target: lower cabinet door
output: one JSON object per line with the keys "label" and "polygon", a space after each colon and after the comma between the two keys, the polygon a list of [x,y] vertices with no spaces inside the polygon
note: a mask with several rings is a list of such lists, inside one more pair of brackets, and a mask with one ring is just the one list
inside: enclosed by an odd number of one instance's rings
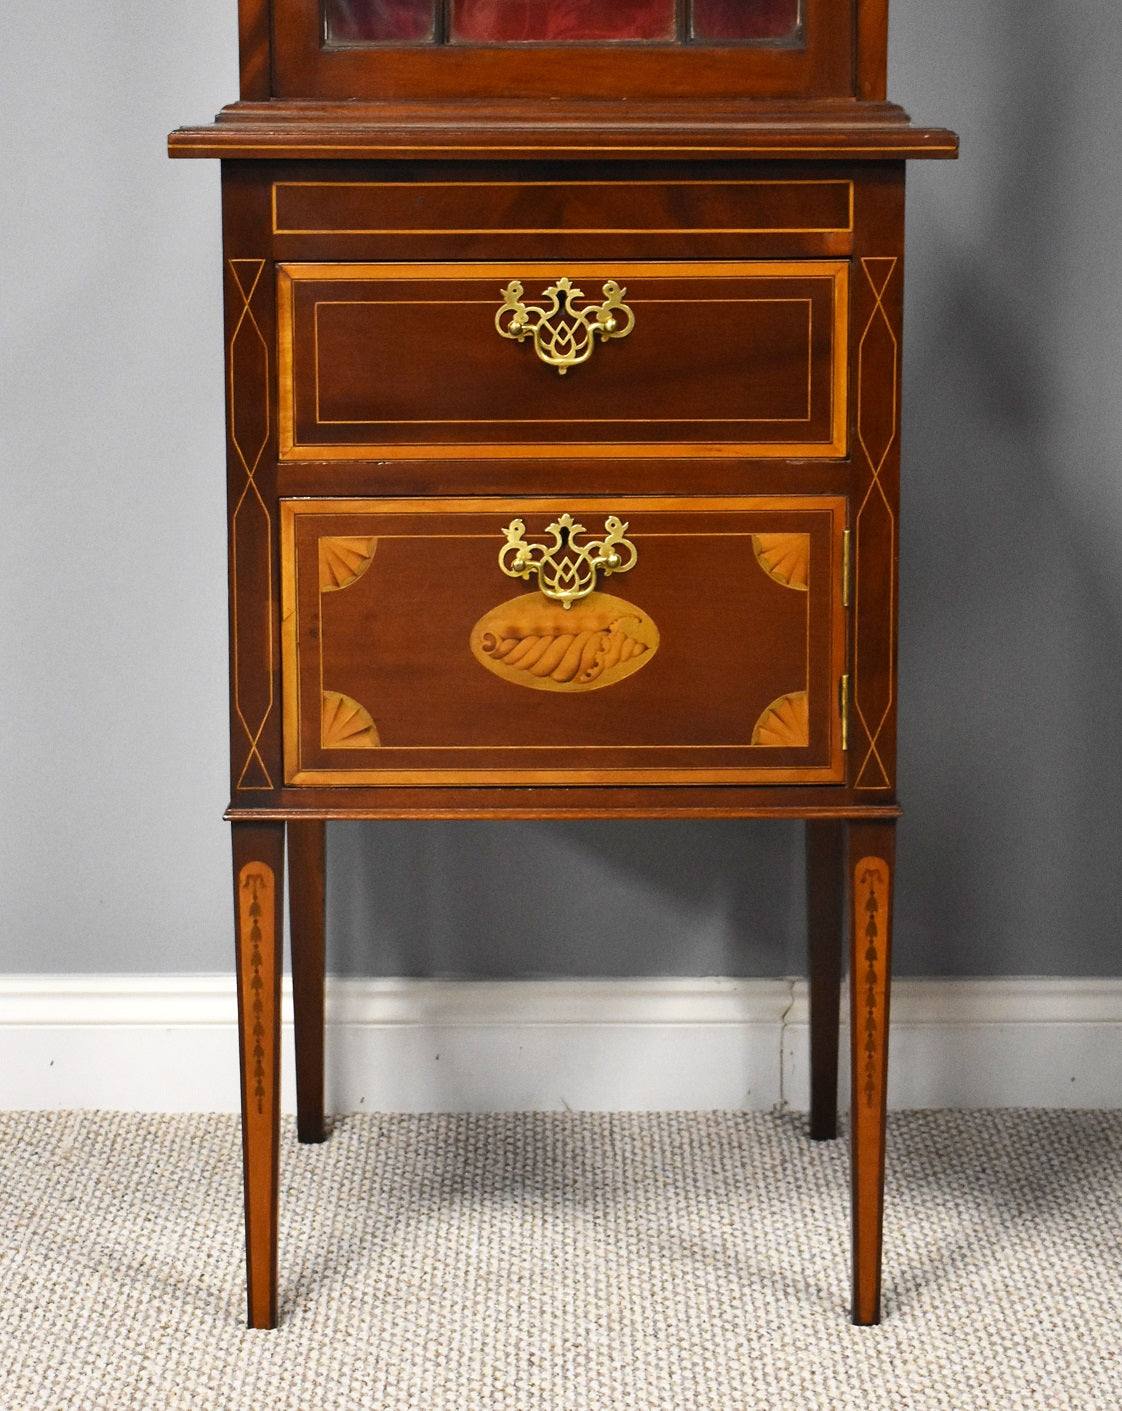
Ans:
{"label": "lower cabinet door", "polygon": [[840,782],[844,778],[841,697],[845,641],[843,574],[844,497],[622,498],[305,499],[282,501],[281,529],[285,778],[293,785],[784,783]]}

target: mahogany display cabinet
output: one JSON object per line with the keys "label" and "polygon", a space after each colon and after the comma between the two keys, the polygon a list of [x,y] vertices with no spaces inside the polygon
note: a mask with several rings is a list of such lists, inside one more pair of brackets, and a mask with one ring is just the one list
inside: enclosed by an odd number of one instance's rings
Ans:
{"label": "mahogany display cabinet", "polygon": [[953,134],[915,125],[884,97],[888,0],[240,0],[241,98],[208,125],[172,133],[171,155],[222,159],[228,428],[231,791],[250,1325],[276,1324],[280,941],[287,848],[301,1141],[323,1140],[324,841],[329,819],[770,818],[806,821],[811,1013],[811,1137],[835,1136],[841,959],[849,946],[854,1321],[878,1321],[895,819],[896,629],[905,160],[956,154]]}

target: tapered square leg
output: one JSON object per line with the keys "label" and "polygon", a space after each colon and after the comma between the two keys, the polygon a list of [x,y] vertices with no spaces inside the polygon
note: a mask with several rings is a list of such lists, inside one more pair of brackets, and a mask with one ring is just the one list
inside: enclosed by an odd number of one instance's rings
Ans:
{"label": "tapered square leg", "polygon": [[284,848],[284,824],[235,822],[232,827],[242,1120],[248,1311],[250,1328],[275,1328],[277,1311],[277,1231],[280,1095],[280,994]]}
{"label": "tapered square leg", "polygon": [[851,1133],[853,1236],[853,1285],[852,1322],[865,1325],[880,1321],[882,1239],[890,980],[895,844],[895,821],[852,822],[848,827],[851,930],[850,937]]}
{"label": "tapered square leg", "polygon": [[320,819],[291,820],[287,826],[289,874],[289,914],[294,1004],[298,1139],[305,1144],[325,1141],[324,1081],[325,866],[326,824]]}
{"label": "tapered square leg", "polygon": [[815,1140],[828,1140],[837,1137],[837,1101],[841,980],[844,921],[845,824],[832,820],[813,820],[806,823],[806,853],[810,1035],[810,1137]]}

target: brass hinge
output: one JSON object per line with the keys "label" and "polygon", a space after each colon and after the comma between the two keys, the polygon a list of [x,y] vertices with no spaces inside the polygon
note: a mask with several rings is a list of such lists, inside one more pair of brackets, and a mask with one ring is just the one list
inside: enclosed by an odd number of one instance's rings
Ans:
{"label": "brass hinge", "polygon": [[843,674],[840,679],[839,692],[840,719],[841,725],[841,747],[843,752],[848,750],[848,715],[849,693],[849,674]]}
{"label": "brass hinge", "polygon": [[844,529],[842,539],[842,606],[848,608],[850,604],[851,554],[852,533],[851,529]]}

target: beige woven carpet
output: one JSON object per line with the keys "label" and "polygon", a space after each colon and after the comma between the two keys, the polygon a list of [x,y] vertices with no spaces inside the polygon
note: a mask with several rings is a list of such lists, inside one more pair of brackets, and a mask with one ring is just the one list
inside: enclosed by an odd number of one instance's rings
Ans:
{"label": "beige woven carpet", "polygon": [[8,1411],[183,1407],[185,1411],[351,1411],[742,1411],[1047,1409],[1119,1411],[1122,1391],[1122,1113],[901,1114],[891,1121],[885,1323],[857,1330],[846,1322],[848,1221],[845,1143],[809,1144],[799,1117],[750,1114],[347,1117],[324,1147],[299,1149],[288,1127],[282,1153],[281,1330],[244,1330],[238,1125],[233,1118],[18,1113],[0,1117],[0,1405]]}

